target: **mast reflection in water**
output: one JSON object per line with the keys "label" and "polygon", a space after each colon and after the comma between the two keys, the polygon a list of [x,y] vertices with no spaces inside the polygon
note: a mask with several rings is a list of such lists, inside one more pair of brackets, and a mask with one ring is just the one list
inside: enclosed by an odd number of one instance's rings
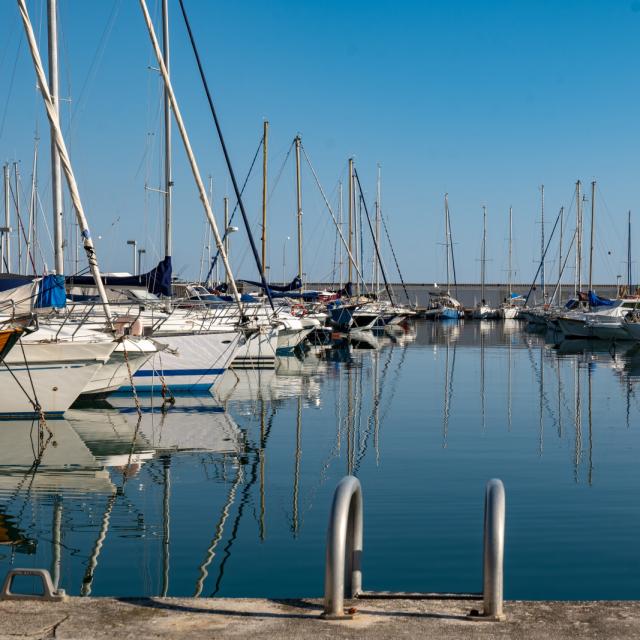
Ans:
{"label": "mast reflection in water", "polygon": [[632,344],[616,347],[589,341],[554,342],[555,337],[526,332],[521,322],[418,322],[412,328],[391,333],[360,333],[326,347],[312,347],[304,357],[279,358],[276,370],[228,371],[211,397],[178,397],[175,406],[163,407],[160,399],[144,398],[139,419],[132,398],[115,396],[97,405],[75,409],[44,427],[20,420],[0,423],[0,577],[11,566],[49,567],[56,582],[73,595],[318,596],[322,593],[324,549],[328,512],[335,483],[346,473],[356,474],[363,483],[366,518],[364,572],[367,587],[406,590],[467,590],[479,581],[483,485],[489,477],[502,477],[508,492],[506,596],[512,598],[637,598],[636,578],[629,570],[640,558],[633,534],[640,524],[639,433],[634,427],[639,407],[640,350]]}

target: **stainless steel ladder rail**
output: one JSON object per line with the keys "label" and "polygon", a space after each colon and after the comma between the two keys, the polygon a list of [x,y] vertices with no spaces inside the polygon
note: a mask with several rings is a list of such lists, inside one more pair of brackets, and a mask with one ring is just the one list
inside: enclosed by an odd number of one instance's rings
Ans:
{"label": "stainless steel ladder rail", "polygon": [[504,549],[506,504],[505,490],[502,481],[498,479],[492,479],[487,482],[485,493],[484,514],[483,574],[483,618],[493,620],[505,620],[503,611]]}
{"label": "stainless steel ladder rail", "polygon": [[490,479],[485,488],[483,558],[483,594],[380,592],[364,592],[362,587],[363,511],[362,489],[359,480],[353,476],[345,476],[336,487],[329,520],[325,562],[324,609],[321,617],[328,619],[345,619],[353,616],[344,612],[344,598],[359,598],[461,599],[483,599],[483,612],[471,611],[470,620],[502,621],[506,619],[503,610],[503,572],[506,502],[504,486],[500,479]]}
{"label": "stainless steel ladder rail", "polygon": [[361,486],[359,480],[353,476],[345,476],[339,483],[335,491],[329,521],[326,547],[324,609],[322,616],[326,619],[345,618],[344,607],[345,592],[350,599],[356,596],[362,591],[362,574],[361,565],[363,545],[363,502]]}

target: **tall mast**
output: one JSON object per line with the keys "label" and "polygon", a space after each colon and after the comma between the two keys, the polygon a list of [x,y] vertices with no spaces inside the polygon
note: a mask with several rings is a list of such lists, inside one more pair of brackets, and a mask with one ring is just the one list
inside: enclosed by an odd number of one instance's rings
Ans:
{"label": "tall mast", "polygon": [[576,293],[582,289],[582,276],[581,272],[582,266],[582,223],[581,200],[581,183],[579,179],[576,183],[576,225],[577,231],[576,254],[576,266],[575,283]]}
{"label": "tall mast", "polygon": [[[166,86],[165,85],[163,90],[164,112],[164,204],[165,226],[165,256],[172,256],[172,186],[173,188],[171,154],[172,150],[171,143],[171,104]],[[168,75],[170,72],[170,47],[168,13],[168,0],[162,0],[163,53],[164,62]]]}
{"label": "tall mast", "polygon": [[347,282],[352,284],[353,254],[353,197],[354,193],[353,182],[353,159],[349,157],[348,166],[348,178],[349,182],[348,187],[348,249],[349,253],[348,274]]}
{"label": "tall mast", "polygon": [[450,254],[449,256],[450,249],[449,222],[448,194],[448,193],[445,193],[444,199],[445,207],[445,237],[446,259],[446,267],[447,295],[451,294],[450,293]]}
{"label": "tall mast", "polygon": [[483,236],[482,240],[481,263],[481,296],[482,304],[485,304],[485,276],[486,254],[486,206],[483,205]]}
{"label": "tall mast", "polygon": [[[55,135],[52,130],[50,134],[51,158],[52,187],[53,221],[54,247],[54,264],[55,272],[60,275],[64,273],[63,222],[63,203],[60,158],[56,146]],[[59,122],[59,91],[58,68],[57,23],[57,0],[48,0],[47,6],[48,18],[48,53],[49,83],[52,103]]]}
{"label": "tall mast", "polygon": [[544,185],[542,184],[540,188],[541,190],[541,261],[542,265],[541,270],[541,285],[542,289],[543,303],[546,303],[546,296],[545,273],[545,245],[544,222]]}
{"label": "tall mast", "polygon": [[36,208],[37,198],[37,176],[38,154],[38,143],[39,139],[36,132],[34,143],[33,167],[32,172],[31,193],[29,211],[29,223],[27,237],[27,260],[31,259],[34,277],[36,274],[36,249],[37,245],[36,230],[37,206]]}
{"label": "tall mast", "polygon": [[17,272],[22,274],[22,239],[21,228],[24,233],[22,222],[20,208],[19,170],[17,161],[14,161],[13,165],[14,171],[14,202],[17,224],[17,234],[18,256]]}
{"label": "tall mast", "polygon": [[297,204],[297,230],[298,252],[298,274],[301,280],[303,280],[303,264],[302,241],[302,204],[301,181],[300,145],[300,136],[298,135],[295,139],[296,161],[296,182]]}
{"label": "tall mast", "polygon": [[2,264],[0,267],[4,272],[11,273],[10,235],[11,230],[10,225],[11,218],[10,203],[10,184],[9,167],[8,163],[4,165],[4,192],[5,200],[4,204],[5,208],[5,223],[3,231],[2,256]]}
{"label": "tall mast", "polygon": [[509,239],[508,262],[508,278],[509,298],[508,302],[511,302],[512,290],[512,208],[510,205],[509,210]]}
{"label": "tall mast", "polygon": [[[377,191],[376,200],[375,223],[375,241],[378,246],[380,245],[380,227],[381,205],[381,167],[379,163],[377,166]],[[379,288],[379,267],[378,262],[374,257],[374,284],[376,295]]]}
{"label": "tall mast", "polygon": [[591,212],[590,235],[590,243],[589,266],[589,291],[591,291],[593,283],[592,281],[593,273],[593,259],[594,237],[594,227],[595,205],[595,192],[596,182],[592,180],[591,187]]}
{"label": "tall mast", "polygon": [[[339,198],[339,218],[338,222],[339,228],[339,234],[342,234],[343,220],[343,184],[341,179],[338,184]],[[340,288],[344,287],[343,286],[343,247],[341,242],[339,248],[339,280]]]}
{"label": "tall mast", "polygon": [[71,198],[83,239],[83,243],[91,273],[100,296],[107,320],[111,324],[111,314],[106,292],[101,277],[96,254],[80,197],[77,185],[59,123],[59,119],[52,100],[37,44],[25,2],[25,0],[17,0],[24,26],[33,61],[39,87],[42,94],[50,125],[55,134],[55,141],[62,168],[66,177]]}
{"label": "tall mast", "polygon": [[[242,303],[236,283],[232,273],[217,225],[207,198],[207,194],[191,145],[190,141],[171,83],[169,76],[156,36],[155,31],[145,0],[139,0],[140,5],[154,51],[171,105],[172,110],[182,139],[199,195],[200,200],[204,207],[205,215],[211,226],[217,249],[220,253],[231,288],[232,296],[243,316]],[[17,0],[23,3],[24,0]]]}
{"label": "tall mast", "polygon": [[631,212],[629,209],[628,216],[628,228],[627,267],[627,276],[628,296],[632,295],[632,282],[631,259]]}
{"label": "tall mast", "polygon": [[[230,249],[229,242],[229,200],[226,195],[224,198],[224,204],[223,208],[224,212],[224,249],[228,259],[230,263],[229,250]],[[229,281],[227,276],[224,282],[228,283]]]}
{"label": "tall mast", "polygon": [[563,269],[562,259],[563,239],[563,227],[564,207],[562,206],[560,210],[560,227],[559,248],[558,271],[558,289],[559,293],[558,298],[558,304],[562,304],[562,284],[561,284]]}
{"label": "tall mast", "polygon": [[263,173],[262,196],[262,231],[261,240],[263,277],[266,279],[266,263],[267,217],[267,183],[268,135],[269,123],[266,119],[263,124]]}

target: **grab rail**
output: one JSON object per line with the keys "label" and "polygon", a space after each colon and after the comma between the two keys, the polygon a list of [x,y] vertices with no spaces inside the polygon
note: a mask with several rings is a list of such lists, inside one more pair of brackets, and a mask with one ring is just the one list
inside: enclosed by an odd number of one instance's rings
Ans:
{"label": "grab rail", "polygon": [[483,574],[483,594],[461,593],[371,592],[362,590],[363,508],[362,490],[359,480],[353,476],[345,476],[336,487],[330,514],[326,545],[323,619],[345,619],[353,616],[344,612],[344,598],[391,599],[395,598],[428,599],[483,599],[483,612],[471,611],[470,618],[474,620],[501,621],[506,619],[503,611],[504,549],[506,501],[504,485],[500,479],[491,479],[486,483],[484,509]]}
{"label": "grab rail", "polygon": [[483,603],[484,609],[482,617],[493,620],[504,620],[503,605],[503,573],[506,501],[504,485],[500,479],[492,479],[487,482],[485,493],[484,518],[483,578]]}
{"label": "grab rail", "polygon": [[353,476],[345,476],[339,483],[335,491],[331,511],[327,536],[325,575],[324,610],[322,616],[329,619],[349,617],[344,613],[344,602],[345,592],[349,598],[356,597],[362,588],[362,577],[361,564],[363,544],[363,502],[361,486],[359,480]]}

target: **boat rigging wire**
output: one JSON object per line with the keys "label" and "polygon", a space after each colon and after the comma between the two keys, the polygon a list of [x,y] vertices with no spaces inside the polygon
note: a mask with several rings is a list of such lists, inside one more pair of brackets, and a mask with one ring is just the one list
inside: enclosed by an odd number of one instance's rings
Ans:
{"label": "boat rigging wire", "polygon": [[303,154],[308,164],[318,188],[322,196],[326,206],[337,229],[344,247],[345,247],[348,257],[365,287],[365,292],[368,291],[367,286],[356,260],[355,259],[344,236],[326,195],[315,170],[306,152],[304,145],[301,142],[300,146]]}
{"label": "boat rigging wire", "polygon": [[399,275],[402,287],[406,297],[409,303],[411,302],[399,265],[395,251],[392,243],[391,242],[390,236],[386,222],[385,217],[383,213],[382,208],[380,208],[380,217],[382,221],[385,232],[397,270]]}
{"label": "boat rigging wire", "polygon": [[361,197],[361,201],[364,206],[366,217],[371,234],[374,241],[374,246],[378,261],[380,265],[388,296],[391,303],[395,305],[395,302],[392,290],[388,282],[385,269],[382,260],[377,242],[375,242],[375,236],[367,206],[363,196],[363,193],[361,184],[357,170],[354,167],[354,175],[356,179]]}
{"label": "boat rigging wire", "polygon": [[262,285],[268,298],[271,308],[275,313],[275,309],[271,293],[266,281],[264,269],[253,236],[242,198],[242,194],[239,188],[222,132],[221,127],[201,62],[200,57],[186,12],[183,0],[179,0],[181,10],[201,79],[203,85],[222,149],[238,203],[243,219]]}
{"label": "boat rigging wire", "polygon": [[24,36],[25,35],[21,32],[17,48],[13,66],[9,83],[7,98],[3,112],[2,119],[0,123],[0,141],[2,138],[9,104],[11,100],[16,71]]}
{"label": "boat rigging wire", "polygon": [[[264,136],[262,136],[259,143],[249,169],[242,186],[240,193],[242,196],[251,175],[260,151],[264,142]],[[229,228],[233,220],[238,207],[238,199],[236,203],[227,223],[227,228],[225,228],[222,238],[223,245],[229,233]],[[212,260],[205,282],[208,282],[217,263],[219,256],[219,250],[217,250],[215,255]]]}

